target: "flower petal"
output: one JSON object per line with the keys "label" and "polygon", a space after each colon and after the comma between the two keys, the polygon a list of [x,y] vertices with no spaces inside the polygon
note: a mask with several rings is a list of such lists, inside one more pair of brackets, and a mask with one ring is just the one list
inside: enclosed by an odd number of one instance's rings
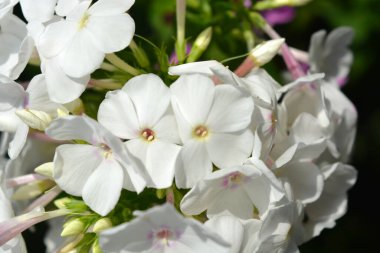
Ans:
{"label": "flower petal", "polygon": [[182,188],[190,188],[195,185],[198,181],[203,179],[204,177],[212,172],[212,164],[205,146],[203,142],[194,141],[190,141],[184,145],[180,153],[178,160],[178,165],[175,172],[175,178],[177,187]]}
{"label": "flower petal", "polygon": [[133,19],[127,14],[120,14],[113,16],[91,16],[85,29],[88,30],[93,42],[95,47],[100,51],[106,53],[111,53],[119,51],[127,47],[130,43],[134,35],[135,31],[135,24]]}
{"label": "flower petal", "polygon": [[119,199],[123,183],[123,170],[118,162],[114,160],[110,159],[106,159],[100,164],[88,179],[86,183],[83,188],[83,199],[87,205],[88,204],[90,208],[99,214],[103,216],[107,215],[115,206]]}
{"label": "flower petal", "polygon": [[212,161],[217,167],[224,168],[236,165],[241,165],[250,155],[252,151],[253,147],[253,135],[250,130],[246,130],[246,131],[240,134],[212,134],[209,139],[206,143],[206,147]]}
{"label": "flower petal", "polygon": [[54,169],[53,176],[58,185],[65,191],[70,194],[77,196],[81,196],[85,184],[95,169],[98,167],[102,160],[101,154],[99,153],[102,151],[98,148],[90,145],[72,144],[65,144],[60,146],[56,149],[56,153],[54,159]]}
{"label": "flower petal", "polygon": [[91,6],[88,12],[93,15],[100,16],[107,16],[124,13],[125,12],[131,8],[135,1],[133,0],[100,0]]}
{"label": "flower petal", "polygon": [[8,154],[11,159],[15,159],[20,153],[24,146],[26,142],[27,136],[29,131],[29,127],[26,124],[22,123],[18,126],[18,127],[14,136],[13,140],[9,143]]}
{"label": "flower petal", "polygon": [[107,93],[106,98],[102,102],[99,107],[98,114],[98,121],[104,126],[111,132],[117,136],[124,139],[133,139],[139,137],[140,125],[137,117],[136,110],[128,94],[121,90],[116,91],[112,91]]}

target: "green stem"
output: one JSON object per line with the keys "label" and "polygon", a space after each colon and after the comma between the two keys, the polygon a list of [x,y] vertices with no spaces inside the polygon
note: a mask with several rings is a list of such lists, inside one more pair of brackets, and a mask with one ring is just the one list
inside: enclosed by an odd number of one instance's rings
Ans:
{"label": "green stem", "polygon": [[117,56],[117,55],[113,53],[111,54],[106,54],[106,56],[105,58],[112,64],[116,67],[134,76],[136,76],[140,74],[140,71],[130,65]]}

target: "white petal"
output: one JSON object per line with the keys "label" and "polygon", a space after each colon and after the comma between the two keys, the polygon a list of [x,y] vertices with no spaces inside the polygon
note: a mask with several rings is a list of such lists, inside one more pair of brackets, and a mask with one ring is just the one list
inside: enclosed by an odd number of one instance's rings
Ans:
{"label": "white petal", "polygon": [[99,0],[94,4],[90,7],[89,12],[90,14],[98,16],[106,16],[118,14],[123,13],[130,9],[130,7],[134,4],[135,0]]}
{"label": "white petal", "polygon": [[[55,10],[57,14],[58,15],[63,17],[68,15],[79,3],[83,1],[84,0],[58,0],[57,6],[56,6]],[[90,2],[89,0],[88,2]]]}
{"label": "white petal", "polygon": [[244,129],[250,124],[253,111],[253,102],[251,98],[245,95],[235,87],[230,85],[219,85],[215,87],[215,92],[213,104],[207,119],[207,124],[213,132],[220,133],[233,132],[240,131]]}
{"label": "white petal", "polygon": [[13,109],[14,108],[19,108],[23,106],[24,100],[27,95],[25,91],[22,86],[15,82],[4,76],[0,75],[0,110],[1,112]]}
{"label": "white petal", "polygon": [[244,236],[244,228],[242,223],[235,217],[231,215],[220,215],[215,217],[205,222],[205,226],[210,228],[217,233],[222,236],[225,241],[231,244],[230,253],[240,253],[240,249],[242,245],[241,246]]}
{"label": "white petal", "polygon": [[137,117],[136,110],[130,98],[127,93],[122,90],[108,92],[105,99],[102,102],[99,107],[98,114],[98,121],[110,131],[117,136],[124,139],[131,139],[138,138],[142,129],[140,129],[140,125]]}
{"label": "white petal", "polygon": [[39,51],[44,57],[49,58],[53,57],[57,55],[64,50],[71,41],[77,32],[77,24],[74,22],[70,22],[63,20],[48,25],[45,30],[41,35],[38,42],[38,47]]}
{"label": "white petal", "polygon": [[71,102],[80,97],[84,91],[90,79],[90,75],[86,75],[80,78],[74,78],[70,77],[64,73],[58,64],[56,57],[51,60],[47,60],[46,63],[45,76],[49,98],[54,102],[63,104]]}
{"label": "white petal", "polygon": [[107,215],[115,206],[119,199],[122,188],[123,182],[123,171],[119,163],[114,160],[110,159],[106,159],[100,164],[88,179],[83,189],[83,199],[88,206],[93,210],[99,214],[103,216]]}
{"label": "white petal", "polygon": [[159,77],[153,74],[145,74],[133,78],[128,81],[122,89],[128,94],[132,101],[137,114],[139,120],[140,126],[145,127],[153,127],[157,122],[164,114],[168,109],[170,102],[170,91]]}
{"label": "white petal", "polygon": [[100,148],[89,145],[71,144],[65,144],[60,146],[56,149],[56,153],[54,159],[54,169],[53,176],[58,185],[65,191],[70,194],[77,196],[82,196],[83,187],[93,172],[99,165],[102,161],[101,152]]}
{"label": "white petal", "polygon": [[253,136],[252,131],[248,130],[240,134],[212,134],[209,139],[206,143],[207,150],[213,163],[220,168],[224,168],[236,165],[240,165],[250,156],[253,146]]}
{"label": "white petal", "polygon": [[204,177],[212,172],[212,164],[205,146],[203,142],[194,141],[190,141],[183,146],[183,147],[178,158],[178,165],[176,169],[175,174],[176,185],[180,188],[190,188],[195,185],[198,181],[203,179]]}
{"label": "white petal", "polygon": [[169,67],[169,74],[172,75],[177,75],[196,74],[202,74],[210,77],[214,75],[214,72],[210,69],[213,68],[225,68],[222,64],[214,60],[209,60],[211,61],[206,61],[191,63],[184,64],[177,66],[173,66]]}
{"label": "white petal", "polygon": [[89,32],[95,47],[100,51],[106,53],[111,53],[119,51],[127,47],[130,43],[134,35],[135,31],[135,24],[133,19],[127,14],[119,14],[121,15],[109,16],[91,16],[85,29],[87,29]]}
{"label": "white petal", "polygon": [[152,180],[152,184],[146,186],[161,189],[170,187],[173,183],[174,174],[177,157],[181,149],[181,147],[175,144],[168,143],[158,140],[156,140],[149,144],[148,143],[147,155],[145,164],[149,174]]}
{"label": "white petal", "polygon": [[282,169],[280,173],[280,177],[284,177],[289,181],[293,191],[295,198],[302,201],[302,203],[309,203],[313,202],[318,199],[322,192],[323,187],[324,183],[323,177],[318,167],[314,163],[292,163],[286,166],[286,168]]}
{"label": "white petal", "polygon": [[88,30],[85,28],[76,32],[72,39],[68,44],[65,50],[60,54],[59,58],[61,67],[65,74],[69,75],[70,77],[74,77],[79,78],[91,73],[99,67],[104,59],[105,54],[95,47],[93,40],[93,38]]}
{"label": "white petal", "polygon": [[303,113],[299,115],[295,121],[292,126],[290,136],[297,142],[301,142],[306,144],[310,144],[324,137],[325,137],[324,128],[319,124],[318,119],[307,113]]}
{"label": "white petal", "polygon": [[9,156],[11,159],[15,159],[20,153],[25,144],[29,130],[29,127],[25,124],[23,123],[19,125],[14,136],[13,140],[10,142],[8,152]]}
{"label": "white petal", "polygon": [[170,114],[167,114],[161,118],[153,128],[156,134],[157,138],[172,143],[180,143],[180,141],[177,124],[174,115]]}
{"label": "white petal", "polygon": [[41,22],[45,22],[50,20],[53,17],[54,13],[54,9],[57,2],[57,0],[46,0],[42,1],[28,0],[20,0],[20,3],[24,17],[29,21],[37,20]]}
{"label": "white petal", "polygon": [[174,111],[176,115],[181,114],[186,121],[195,128],[199,124],[203,124],[205,123],[211,107],[213,101],[215,90],[214,84],[209,78],[199,75],[184,75],[179,78],[176,82],[171,85],[172,99],[172,103]]}

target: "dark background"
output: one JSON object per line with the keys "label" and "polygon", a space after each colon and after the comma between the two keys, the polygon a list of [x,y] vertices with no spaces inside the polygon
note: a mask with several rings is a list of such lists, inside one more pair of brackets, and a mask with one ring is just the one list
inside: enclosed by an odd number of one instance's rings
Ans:
{"label": "dark background", "polygon": [[[343,92],[353,101],[359,111],[358,129],[355,147],[352,159],[352,165],[359,171],[357,184],[349,191],[349,207],[348,212],[344,217],[337,221],[337,226],[333,229],[324,230],[320,236],[300,247],[302,253],[330,252],[335,253],[360,252],[380,252],[379,213],[377,206],[379,200],[380,172],[380,97],[379,93],[380,83],[378,79],[380,72],[380,20],[379,16],[380,6],[380,0],[315,0],[305,7],[297,8],[297,15],[293,22],[289,24],[277,26],[276,30],[286,38],[289,45],[302,49],[307,50],[311,34],[316,31],[322,29],[329,31],[339,26],[352,26],[356,34],[352,47],[355,57],[348,84],[343,88]],[[143,35],[155,41],[165,40],[173,45],[173,28],[175,24],[171,4],[165,5],[166,0],[137,0],[131,11],[132,16],[137,24],[136,33]],[[41,237],[46,229],[46,224],[39,224],[36,233],[24,232],[30,252],[43,252],[41,245]],[[157,23],[173,27],[161,27],[161,32],[157,33]],[[168,45],[166,50],[170,52],[172,46]]]}

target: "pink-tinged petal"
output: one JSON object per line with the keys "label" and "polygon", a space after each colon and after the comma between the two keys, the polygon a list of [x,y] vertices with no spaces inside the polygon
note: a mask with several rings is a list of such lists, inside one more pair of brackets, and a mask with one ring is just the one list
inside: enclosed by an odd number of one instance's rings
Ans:
{"label": "pink-tinged petal", "polygon": [[90,16],[88,23],[85,29],[89,30],[89,33],[93,40],[95,47],[100,51],[106,53],[111,53],[119,51],[127,47],[130,43],[134,35],[135,31],[135,23],[133,19],[127,14],[120,14],[113,16]]}
{"label": "pink-tinged petal", "polygon": [[48,25],[44,31],[39,38],[38,45],[39,51],[44,57],[49,58],[53,57],[57,55],[63,51],[71,42],[77,32],[77,24],[74,22],[68,22],[63,20]]}
{"label": "pink-tinged petal", "polygon": [[102,161],[101,152],[100,148],[89,145],[71,144],[65,144],[57,147],[54,162],[54,169],[53,176],[57,184],[64,190],[68,193],[77,196],[81,196],[82,194],[83,188],[89,178]]}
{"label": "pink-tinged petal", "polygon": [[95,45],[93,41],[93,38],[89,31],[85,28],[76,32],[72,39],[65,49],[65,50],[60,53],[59,58],[59,63],[64,73],[70,77],[79,78],[92,73],[94,71],[100,66],[104,59],[105,53],[99,50]]}
{"label": "pink-tinged petal", "polygon": [[147,155],[145,164],[152,181],[150,184],[148,183],[147,187],[153,187],[158,189],[162,189],[170,187],[173,183],[175,168],[177,157],[181,149],[181,147],[175,144],[165,142],[160,140],[156,140],[149,144],[148,143]]}
{"label": "pink-tinged petal", "polygon": [[200,75],[182,75],[176,82],[171,85],[172,99],[172,104],[176,117],[180,114],[193,128],[200,124],[204,124],[206,121],[212,105],[215,91],[214,85],[210,78],[205,77]]}
{"label": "pink-tinged petal", "polygon": [[237,165],[241,165],[250,155],[252,151],[253,147],[253,133],[249,130],[247,130],[242,133],[236,134],[211,133],[209,139],[205,144],[209,155],[213,163],[220,168],[224,168]]}
{"label": "pink-tinged petal", "polygon": [[276,8],[274,9],[265,11],[262,13],[264,18],[266,19],[268,23],[272,25],[285,24],[290,22],[294,19],[295,15],[295,9],[291,7],[286,6],[284,7]]}
{"label": "pink-tinged petal", "polygon": [[178,158],[178,164],[176,168],[175,175],[175,180],[177,187],[182,188],[190,188],[194,186],[197,182],[201,180],[212,172],[212,164],[210,159],[206,148],[205,143],[192,140],[185,144],[182,149]]}
{"label": "pink-tinged petal", "polygon": [[33,182],[39,180],[44,179],[48,178],[47,177],[37,174],[26,174],[28,175],[23,175],[18,177],[12,178],[6,180],[6,187],[11,188],[12,188],[25,184]]}
{"label": "pink-tinged petal", "polygon": [[90,75],[86,75],[82,77],[78,78],[71,77],[65,74],[62,69],[58,64],[58,58],[56,57],[51,59],[46,60],[45,67],[45,76],[49,98],[54,102],[63,104],[71,102],[80,97],[85,90],[88,83],[90,79]]}
{"label": "pink-tinged petal", "polygon": [[139,137],[140,125],[137,116],[136,110],[130,98],[127,93],[121,90],[116,91],[108,92],[105,99],[100,105],[98,113],[98,121],[104,126],[111,132],[117,136],[124,139],[133,139]]}
{"label": "pink-tinged petal", "polygon": [[18,127],[14,136],[13,140],[10,142],[8,150],[8,154],[11,159],[14,159],[19,155],[23,148],[26,142],[27,136],[29,131],[29,127],[26,124],[22,123],[18,126]]}
{"label": "pink-tinged petal", "polygon": [[163,82],[157,75],[151,74],[145,74],[133,78],[128,81],[125,85],[122,90],[126,92],[131,99],[138,116],[139,122],[141,127],[152,127],[155,125],[168,109],[170,102],[170,91]]}
{"label": "pink-tinged petal", "polygon": [[99,214],[103,216],[107,215],[115,206],[119,199],[122,188],[123,182],[123,169],[117,161],[109,159],[106,159],[101,163],[91,175],[88,179],[83,188],[83,199],[88,206],[93,210]]}
{"label": "pink-tinged petal", "polygon": [[295,199],[302,201],[302,203],[311,203],[317,200],[321,194],[324,185],[324,181],[323,176],[318,167],[314,164],[310,162],[296,162],[290,164],[283,168],[279,170],[278,175],[281,178],[285,178],[290,184],[292,188]]}
{"label": "pink-tinged petal", "polygon": [[215,93],[213,103],[209,114],[207,120],[206,124],[213,132],[220,133],[227,133],[239,131],[244,130],[250,124],[253,111],[253,103],[252,98],[245,95],[238,89],[231,85],[219,85],[215,87]]}
{"label": "pink-tinged petal", "polygon": [[33,210],[38,207],[44,207],[47,205],[57,197],[62,191],[58,186],[56,186],[54,187],[45,193],[37,199],[32,202],[25,210],[25,212],[28,212]]}
{"label": "pink-tinged petal", "polygon": [[130,9],[133,4],[134,4],[135,0],[100,0],[91,6],[88,12],[93,15],[98,16],[109,16],[123,13]]}

